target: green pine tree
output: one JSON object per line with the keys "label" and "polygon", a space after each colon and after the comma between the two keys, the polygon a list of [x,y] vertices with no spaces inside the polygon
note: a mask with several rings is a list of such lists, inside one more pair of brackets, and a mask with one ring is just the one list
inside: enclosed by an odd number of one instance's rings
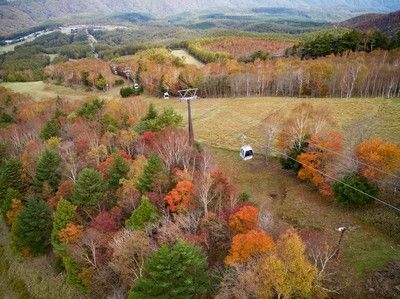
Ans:
{"label": "green pine tree", "polygon": [[16,158],[12,158],[7,160],[6,160],[1,164],[0,169],[0,198],[4,196],[8,188],[12,188],[19,191],[23,191],[23,185],[21,177],[22,167],[22,163]]}
{"label": "green pine tree", "polygon": [[150,201],[146,196],[142,196],[140,204],[132,213],[132,215],[125,221],[125,225],[127,228],[134,229],[140,229],[144,228],[146,224],[151,223],[157,220],[160,216],[158,212],[156,207]]}
{"label": "green pine tree", "polygon": [[209,292],[209,279],[207,273],[207,264],[206,257],[199,247],[187,244],[183,241],[179,241],[171,248],[165,244],[153,255],[146,262],[143,275],[134,285],[131,290],[129,296],[130,299],[143,298],[200,298]]}
{"label": "green pine tree", "polygon": [[115,156],[112,164],[109,171],[109,179],[108,183],[110,188],[112,189],[116,189],[118,188],[120,179],[125,178],[127,178],[128,173],[130,168],[129,165],[121,155],[117,154]]}
{"label": "green pine tree", "polygon": [[141,121],[145,121],[154,119],[158,117],[158,113],[156,109],[155,108],[154,104],[151,103],[149,106],[147,114],[141,119]]}
{"label": "green pine tree", "polygon": [[334,182],[333,187],[334,196],[338,203],[342,204],[346,206],[361,207],[373,202],[379,191],[377,187],[365,178],[355,173],[348,175],[341,179],[341,182]]}
{"label": "green pine tree", "polygon": [[36,172],[33,184],[34,187],[37,192],[41,192],[44,184],[46,181],[54,193],[57,189],[61,178],[60,171],[60,165],[61,159],[59,155],[56,151],[50,149],[46,149],[42,154],[39,160],[37,165]]}
{"label": "green pine tree", "polygon": [[71,257],[67,256],[64,256],[62,260],[66,271],[67,277],[66,276],[67,283],[83,291],[87,291],[89,289],[86,285],[82,280],[79,274],[80,274],[80,269],[77,264],[73,261]]}
{"label": "green pine tree", "polygon": [[73,188],[71,198],[72,203],[77,205],[90,206],[94,205],[100,201],[104,194],[106,190],[106,185],[100,173],[93,169],[85,168],[79,174],[76,182]]}
{"label": "green pine tree", "polygon": [[46,202],[33,198],[29,198],[25,208],[17,215],[15,223],[12,230],[12,238],[15,249],[20,253],[28,249],[31,254],[38,255],[47,253],[51,248],[50,238],[52,227],[52,217],[50,208]]}
{"label": "green pine tree", "polygon": [[51,234],[51,243],[56,254],[59,255],[63,255],[64,251],[64,248],[59,238],[59,234],[60,230],[61,230],[67,226],[67,224],[75,219],[75,213],[76,207],[67,200],[63,198],[61,198],[58,203],[54,215],[53,226]]}
{"label": "green pine tree", "polygon": [[52,137],[60,137],[60,134],[58,124],[53,120],[49,120],[44,126],[41,131],[39,137],[43,140],[47,140],[51,138]]}
{"label": "green pine tree", "polygon": [[137,187],[139,191],[143,194],[143,193],[152,191],[153,183],[153,179],[156,173],[162,171],[163,166],[162,161],[157,155],[153,154],[151,154],[148,159],[147,164],[144,168],[143,173],[138,179],[137,183]]}

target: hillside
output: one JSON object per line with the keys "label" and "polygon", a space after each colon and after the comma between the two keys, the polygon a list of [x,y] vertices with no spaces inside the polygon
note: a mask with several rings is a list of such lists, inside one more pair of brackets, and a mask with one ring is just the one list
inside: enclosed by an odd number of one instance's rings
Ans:
{"label": "hillside", "polygon": [[387,34],[391,35],[395,33],[400,30],[400,10],[392,13],[386,14],[365,14],[345,21],[338,24],[343,27],[352,28],[360,30],[372,30],[376,29]]}
{"label": "hillside", "polygon": [[312,16],[318,15],[322,20],[336,21],[345,19],[363,13],[379,12],[381,13],[393,11],[400,9],[400,2],[393,0],[371,0],[362,2],[354,0],[329,1],[305,0],[293,2],[286,0],[279,1],[275,0],[254,0],[250,1],[238,0],[200,0],[190,1],[179,0],[175,1],[157,0],[142,1],[134,0],[122,0],[117,2],[106,0],[97,0],[79,1],[75,0],[67,1],[46,0],[36,1],[22,0],[6,1],[2,0],[0,4],[0,35],[9,34],[48,20],[81,16],[96,16],[132,12],[140,13],[159,18],[176,15],[185,12],[203,11],[207,10],[218,11],[228,10],[232,13],[244,14],[263,14],[274,15],[283,8],[287,15],[295,15],[299,13],[305,15],[310,11]]}

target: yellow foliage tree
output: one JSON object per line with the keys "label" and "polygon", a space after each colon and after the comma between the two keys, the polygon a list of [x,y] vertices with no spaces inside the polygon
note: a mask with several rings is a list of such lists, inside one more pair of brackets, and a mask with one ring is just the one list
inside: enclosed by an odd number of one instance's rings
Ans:
{"label": "yellow foliage tree", "polygon": [[307,259],[305,253],[305,246],[295,230],[291,229],[280,236],[276,245],[276,251],[272,254],[263,255],[260,259],[257,268],[257,277],[259,285],[257,294],[259,298],[271,298],[277,296],[281,298],[303,297],[308,298],[312,297],[314,286],[317,279],[317,274],[316,270],[313,266]]}

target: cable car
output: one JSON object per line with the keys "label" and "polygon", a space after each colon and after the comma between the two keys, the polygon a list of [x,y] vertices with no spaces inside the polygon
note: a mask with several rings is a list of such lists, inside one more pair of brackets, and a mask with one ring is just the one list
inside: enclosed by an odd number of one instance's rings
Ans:
{"label": "cable car", "polygon": [[168,92],[164,92],[163,97],[165,99],[169,99],[169,93]]}
{"label": "cable car", "polygon": [[252,147],[249,145],[243,145],[240,150],[240,157],[244,160],[248,160],[252,159],[254,155]]}

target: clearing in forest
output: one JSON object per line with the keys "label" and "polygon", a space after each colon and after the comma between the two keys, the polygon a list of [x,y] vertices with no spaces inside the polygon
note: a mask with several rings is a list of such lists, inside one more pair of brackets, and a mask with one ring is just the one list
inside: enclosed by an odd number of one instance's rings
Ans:
{"label": "clearing in forest", "polygon": [[[329,129],[341,132],[346,143],[351,143],[352,139],[362,137],[380,136],[381,138],[399,144],[400,136],[400,101],[396,99],[384,99],[380,98],[370,99],[361,98],[345,99],[326,98],[322,99],[308,99],[277,97],[250,97],[244,98],[200,99],[192,101],[192,116],[194,128],[195,139],[211,146],[236,150],[241,146],[241,135],[246,134],[248,141],[258,153],[263,151],[264,136],[262,123],[264,118],[272,111],[279,111],[284,115],[301,102],[308,102],[316,105],[320,105],[332,111],[334,122]],[[187,120],[187,104],[175,99],[165,100],[147,98],[159,108],[166,107],[171,107],[183,115],[184,119]]]}
{"label": "clearing in forest", "polygon": [[171,53],[172,54],[175,56],[180,58],[183,59],[186,64],[192,64],[197,66],[198,67],[202,67],[205,65],[197,59],[191,55],[185,50],[183,49],[179,49],[181,50],[172,50]]}

